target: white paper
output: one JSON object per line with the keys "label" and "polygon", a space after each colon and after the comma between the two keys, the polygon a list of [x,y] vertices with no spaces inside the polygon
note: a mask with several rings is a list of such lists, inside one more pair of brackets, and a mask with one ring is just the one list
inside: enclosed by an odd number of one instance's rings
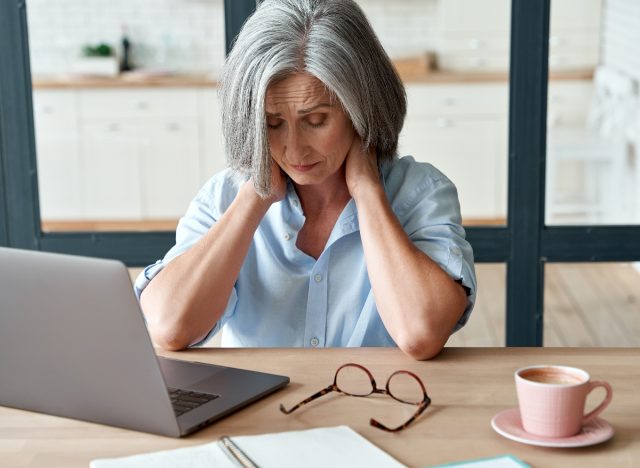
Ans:
{"label": "white paper", "polygon": [[[320,428],[307,430],[250,436],[237,436],[231,437],[234,443],[261,468],[283,468],[304,466],[311,468],[337,468],[359,466],[373,466],[383,468],[396,468],[405,466],[345,425],[331,428]],[[209,468],[213,467],[236,468],[216,442],[210,444],[120,458],[93,460],[89,466],[92,468]]]}

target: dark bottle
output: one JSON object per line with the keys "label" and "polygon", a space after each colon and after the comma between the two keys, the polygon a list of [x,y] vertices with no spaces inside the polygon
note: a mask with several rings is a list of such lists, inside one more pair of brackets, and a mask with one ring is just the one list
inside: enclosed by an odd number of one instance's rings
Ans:
{"label": "dark bottle", "polygon": [[133,65],[131,59],[131,44],[127,36],[127,32],[126,27],[123,27],[123,34],[121,42],[122,46],[122,56],[120,66],[120,71],[122,72],[129,71],[133,69]]}

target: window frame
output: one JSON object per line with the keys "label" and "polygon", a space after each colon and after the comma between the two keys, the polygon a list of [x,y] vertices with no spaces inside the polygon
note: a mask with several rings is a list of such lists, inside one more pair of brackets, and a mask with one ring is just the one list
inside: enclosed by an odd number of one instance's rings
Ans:
{"label": "window frame", "polygon": [[[545,226],[545,200],[546,121],[550,0],[512,0],[509,101],[508,196],[507,225],[503,227],[483,226],[466,227],[468,239],[473,246],[476,262],[506,263],[506,346],[543,346],[543,328],[544,266],[548,262],[640,261],[640,226]],[[119,259],[129,266],[144,266],[161,257],[174,244],[175,232],[41,232],[40,217],[26,11],[25,0],[0,1],[0,136],[0,245],[21,248]],[[234,38],[247,17],[255,8],[256,0],[224,0],[226,47],[230,49]]]}

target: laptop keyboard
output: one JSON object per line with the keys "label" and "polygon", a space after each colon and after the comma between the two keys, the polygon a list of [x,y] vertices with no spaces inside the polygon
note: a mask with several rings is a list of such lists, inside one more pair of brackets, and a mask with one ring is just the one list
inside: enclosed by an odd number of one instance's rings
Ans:
{"label": "laptop keyboard", "polygon": [[174,388],[168,388],[170,397],[176,416],[179,416],[213,400],[219,397],[219,395],[210,394]]}

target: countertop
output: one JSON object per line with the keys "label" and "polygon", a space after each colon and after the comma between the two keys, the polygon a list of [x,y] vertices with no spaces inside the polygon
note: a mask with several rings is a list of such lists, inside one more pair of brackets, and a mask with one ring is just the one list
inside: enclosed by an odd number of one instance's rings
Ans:
{"label": "countertop", "polygon": [[[111,77],[87,76],[75,75],[33,76],[33,87],[37,89],[84,88],[128,88],[149,87],[153,88],[164,87],[194,87],[213,88],[218,86],[218,82],[215,77],[203,74],[149,75],[132,73]],[[457,72],[438,70],[417,69],[409,67],[398,66],[398,71],[404,83],[435,84],[447,84],[501,82],[508,82],[509,78],[508,72]],[[550,72],[549,80],[591,80],[593,76],[593,69],[572,71]]]}

